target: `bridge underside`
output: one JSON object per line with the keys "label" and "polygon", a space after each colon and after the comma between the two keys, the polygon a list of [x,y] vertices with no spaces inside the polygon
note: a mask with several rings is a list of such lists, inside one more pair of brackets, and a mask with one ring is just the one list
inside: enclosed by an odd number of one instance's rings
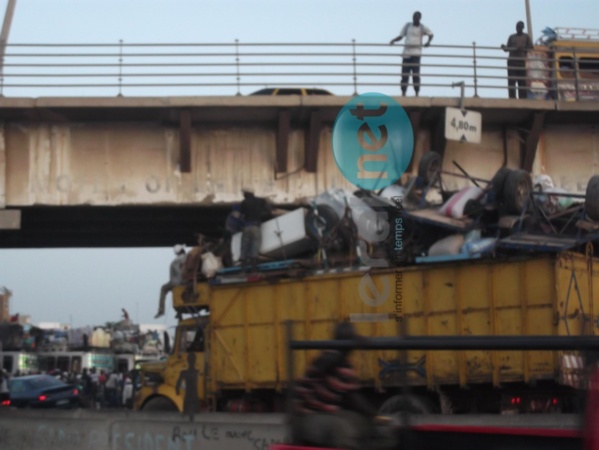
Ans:
{"label": "bridge underside", "polygon": [[198,207],[182,206],[125,206],[121,207],[101,206],[35,206],[19,208],[21,219],[21,230],[0,230],[1,248],[112,248],[169,247],[176,243],[195,244],[195,236],[199,233],[213,237],[223,236],[225,219],[230,209],[227,205]]}

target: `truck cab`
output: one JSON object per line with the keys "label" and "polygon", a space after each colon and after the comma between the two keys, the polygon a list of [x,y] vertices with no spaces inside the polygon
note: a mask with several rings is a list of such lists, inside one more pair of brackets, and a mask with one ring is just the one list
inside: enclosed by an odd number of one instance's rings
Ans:
{"label": "truck cab", "polygon": [[195,316],[180,320],[176,329],[175,338],[172,348],[164,361],[143,363],[140,368],[134,400],[134,409],[148,411],[163,411],[198,412],[203,406],[199,399],[205,398],[206,387],[205,370],[205,329],[208,324],[208,316]]}

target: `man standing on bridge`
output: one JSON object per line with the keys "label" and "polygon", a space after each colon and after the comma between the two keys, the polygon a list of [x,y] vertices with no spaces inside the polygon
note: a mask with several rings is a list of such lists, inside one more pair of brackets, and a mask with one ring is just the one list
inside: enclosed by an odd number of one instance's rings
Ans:
{"label": "man standing on bridge", "polygon": [[390,46],[406,37],[403,54],[401,86],[402,96],[406,95],[407,90],[409,83],[410,71],[412,75],[413,85],[416,96],[419,96],[420,84],[420,59],[422,54],[423,38],[426,34],[429,38],[423,47],[429,47],[434,35],[430,29],[420,22],[422,15],[418,11],[413,14],[413,22],[405,24],[399,36],[390,41]]}
{"label": "man standing on bridge", "polygon": [[526,64],[526,58],[528,50],[533,49],[533,44],[529,34],[523,33],[524,25],[523,21],[519,21],[516,25],[516,33],[509,36],[507,45],[501,45],[501,49],[509,53],[508,62],[508,84],[509,98],[516,98],[515,85],[518,84],[518,99],[527,99]]}

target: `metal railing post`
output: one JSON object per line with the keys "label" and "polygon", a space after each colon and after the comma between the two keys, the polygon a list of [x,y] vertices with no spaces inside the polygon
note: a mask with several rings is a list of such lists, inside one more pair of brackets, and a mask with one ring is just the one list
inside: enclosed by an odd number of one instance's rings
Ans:
{"label": "metal railing post", "polygon": [[354,91],[353,95],[358,95],[357,90],[357,71],[356,64],[357,66],[356,53],[356,48],[355,39],[352,39],[352,51],[353,73],[353,77]]}
{"label": "metal railing post", "polygon": [[4,17],[2,28],[0,34],[0,78],[1,76],[0,85],[0,96],[3,96],[4,74],[5,53],[11,26],[16,6],[16,0],[8,0]]}
{"label": "metal railing post", "polygon": [[559,69],[554,55],[551,55],[549,61],[550,85],[550,89],[551,97],[556,104],[559,100],[558,76],[558,71]]}
{"label": "metal railing post", "polygon": [[236,71],[237,91],[237,96],[241,96],[240,87],[240,68],[239,47],[239,40],[235,38],[236,59]]}
{"label": "metal railing post", "polygon": [[460,110],[464,111],[465,110],[464,106],[465,96],[465,81],[460,81],[462,82],[458,82],[452,83],[452,88],[457,87],[455,86],[460,86]]}
{"label": "metal railing post", "polygon": [[0,97],[3,97],[4,77],[4,56],[2,56],[1,61],[2,66],[0,68]]}
{"label": "metal railing post", "polygon": [[122,78],[123,58],[123,41],[121,38],[119,41],[119,76],[118,80],[119,84],[119,92],[117,96],[118,97],[122,97]]}
{"label": "metal railing post", "polygon": [[477,69],[476,48],[476,42],[472,42],[473,54],[473,60],[474,80],[474,97],[477,98],[479,97],[477,89],[478,88],[477,83]]}
{"label": "metal railing post", "polygon": [[579,94],[579,73],[578,60],[576,52],[576,48],[573,48],[573,60],[574,64],[575,82],[575,91],[576,101],[580,101]]}

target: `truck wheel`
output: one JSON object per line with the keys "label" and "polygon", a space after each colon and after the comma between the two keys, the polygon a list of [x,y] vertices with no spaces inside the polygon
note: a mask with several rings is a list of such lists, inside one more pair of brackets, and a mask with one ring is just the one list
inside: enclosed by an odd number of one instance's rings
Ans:
{"label": "truck wheel", "polygon": [[402,413],[423,414],[432,414],[435,410],[434,405],[427,399],[419,396],[407,394],[403,394],[394,396],[386,400],[380,408],[379,413],[386,415],[390,415]]}
{"label": "truck wheel", "polygon": [[164,412],[176,412],[179,410],[176,406],[172,401],[165,397],[156,397],[151,399],[143,406],[142,411],[159,412],[157,411]]}
{"label": "truck wheel", "polygon": [[520,214],[524,208],[531,191],[532,191],[532,180],[530,174],[524,170],[515,170],[507,174],[504,184],[503,191],[503,200],[507,209],[508,214]]}
{"label": "truck wheel", "polygon": [[585,198],[586,210],[588,217],[595,221],[599,221],[599,175],[594,175],[589,181],[587,186]]}
{"label": "truck wheel", "polygon": [[512,170],[506,167],[502,167],[502,168],[498,170],[494,176],[491,181],[491,188],[494,194],[497,203],[502,203],[503,201],[504,187],[506,179],[508,175]]}
{"label": "truck wheel", "polygon": [[435,180],[438,175],[438,173],[441,169],[441,155],[433,151],[428,151],[422,155],[419,163],[418,170],[418,175],[423,179],[426,184],[430,184]]}

